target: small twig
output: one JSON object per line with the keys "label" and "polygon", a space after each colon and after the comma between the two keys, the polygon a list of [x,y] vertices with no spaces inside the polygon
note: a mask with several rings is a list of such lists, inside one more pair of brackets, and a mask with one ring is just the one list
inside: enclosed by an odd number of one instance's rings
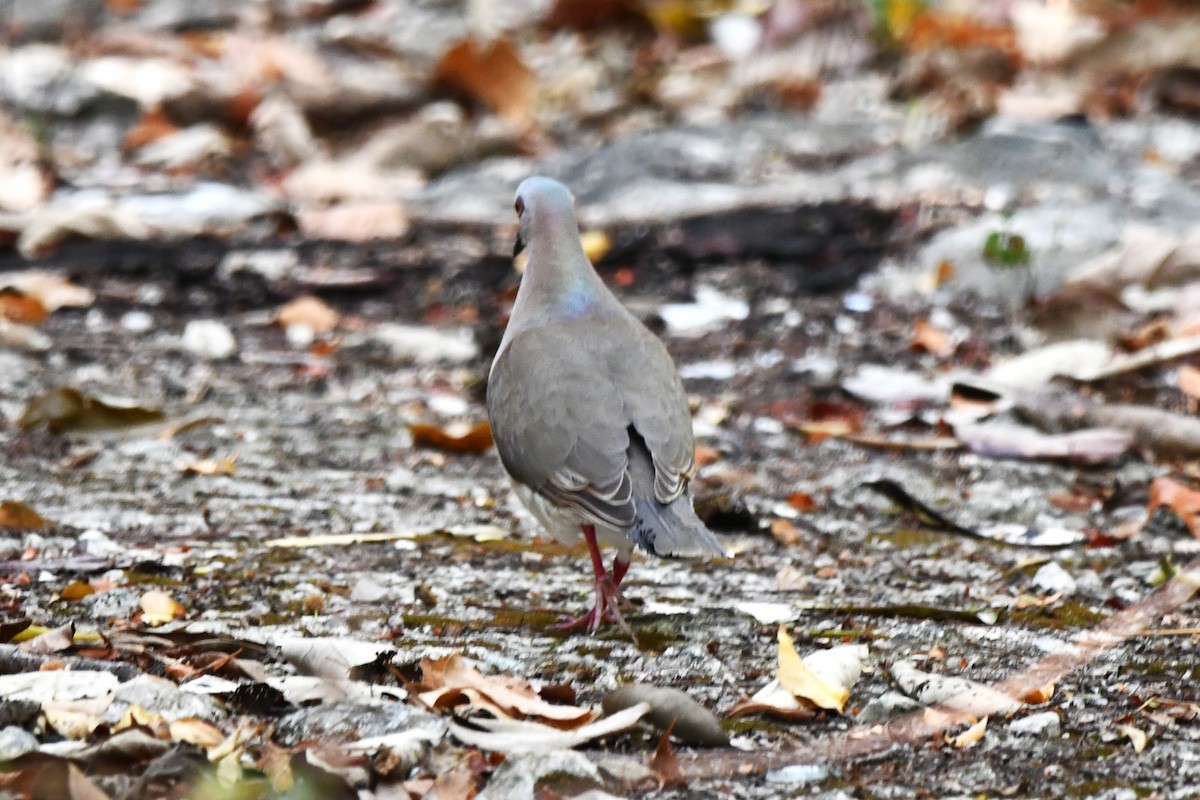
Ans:
{"label": "small twig", "polygon": [[1200,353],[1200,334],[1173,339],[1169,339],[1125,357],[1115,358],[1107,364],[1089,372],[1076,373],[1071,376],[1080,381],[1091,382],[1120,375]]}

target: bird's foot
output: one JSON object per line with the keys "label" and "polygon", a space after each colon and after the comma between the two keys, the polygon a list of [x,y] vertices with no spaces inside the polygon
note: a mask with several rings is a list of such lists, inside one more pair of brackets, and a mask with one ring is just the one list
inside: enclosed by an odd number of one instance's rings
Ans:
{"label": "bird's foot", "polygon": [[594,606],[588,613],[558,626],[560,630],[571,631],[586,627],[589,633],[595,633],[604,622],[616,622],[636,643],[636,636],[621,612],[621,607],[630,605],[611,575],[605,573],[597,577],[595,586],[596,598]]}

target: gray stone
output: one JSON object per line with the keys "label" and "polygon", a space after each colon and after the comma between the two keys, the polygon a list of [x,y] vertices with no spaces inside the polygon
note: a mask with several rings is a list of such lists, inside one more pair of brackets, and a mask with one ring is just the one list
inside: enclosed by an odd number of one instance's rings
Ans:
{"label": "gray stone", "polygon": [[1051,710],[1033,714],[1011,722],[1008,726],[1008,731],[1013,734],[1020,735],[1029,735],[1047,737],[1053,737],[1058,735],[1061,729],[1059,715]]}
{"label": "gray stone", "polygon": [[445,724],[440,718],[405,703],[397,703],[386,705],[371,705],[352,703],[339,703],[299,709],[282,718],[276,726],[276,738],[282,745],[291,746],[303,740],[312,738],[330,740],[366,738],[401,732],[419,727],[441,733],[445,732]]}
{"label": "gray stone", "polygon": [[583,754],[570,750],[560,750],[546,753],[509,755],[496,771],[486,787],[478,796],[478,800],[522,800],[534,798],[537,782],[550,775],[565,775],[602,783],[596,766]]}
{"label": "gray stone", "polygon": [[171,681],[148,675],[141,675],[120,685],[113,694],[113,701],[102,717],[103,721],[113,725],[119,721],[129,707],[136,706],[160,715],[169,721],[192,717],[215,721],[227,716],[224,708],[214,697],[183,691]]}
{"label": "gray stone", "polygon": [[128,619],[140,608],[140,596],[136,591],[126,588],[119,588],[93,594],[83,599],[82,603],[87,610],[90,618],[100,621],[115,619]]}
{"label": "gray stone", "polygon": [[39,745],[38,739],[24,729],[14,726],[9,726],[0,730],[0,762],[8,762],[37,749]]}
{"label": "gray stone", "polygon": [[888,691],[882,695],[869,701],[859,714],[856,719],[859,724],[870,725],[883,722],[895,716],[922,708],[921,703],[903,694],[893,691]]}

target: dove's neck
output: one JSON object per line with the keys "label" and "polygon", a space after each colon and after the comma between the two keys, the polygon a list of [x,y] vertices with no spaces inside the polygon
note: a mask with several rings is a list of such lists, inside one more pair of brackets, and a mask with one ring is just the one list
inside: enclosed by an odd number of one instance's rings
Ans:
{"label": "dove's neck", "polygon": [[581,246],[575,224],[563,224],[559,230],[531,238],[526,272],[520,285],[511,318],[531,327],[556,319],[580,317],[603,312],[616,302],[591,265]]}

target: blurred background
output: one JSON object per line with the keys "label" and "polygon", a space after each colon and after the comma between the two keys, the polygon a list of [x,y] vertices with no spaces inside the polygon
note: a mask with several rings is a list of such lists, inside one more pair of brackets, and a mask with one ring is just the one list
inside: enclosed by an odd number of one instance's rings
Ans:
{"label": "blurred background", "polygon": [[[1173,125],[1200,112],[1200,14],[1193,3],[1161,0],[998,0],[991,2],[896,0],[276,0],[6,0],[0,7],[0,265],[53,255],[64,242],[87,240],[150,242],[210,237],[224,242],[412,240],[430,225],[509,226],[512,186],[535,169],[570,181],[593,225],[647,224],[733,210],[859,199],[890,210],[909,203],[922,234],[946,226],[935,210],[1009,212],[1027,203],[1030,185],[1059,176],[1093,195],[1130,170],[1151,169],[1137,204],[1143,210],[1175,191],[1158,172],[1194,179],[1200,147],[1196,127]],[[1163,129],[1121,126],[1111,141],[1088,141],[1043,127],[1027,142],[938,156],[939,146],[981,133],[1011,135],[1013,125],[1106,125],[1149,116],[1169,122]],[[1120,229],[1104,209],[1092,208],[1070,224],[1106,229],[1071,258],[1112,248]],[[745,245],[728,241],[697,244],[694,251],[743,253]],[[507,229],[469,244],[499,255]],[[949,245],[923,261],[925,268],[964,256]],[[1097,165],[1090,151],[1120,150],[1114,162]],[[725,238],[770,239],[736,225]],[[1038,218],[1030,235],[1062,223]],[[432,254],[468,262],[482,253]],[[969,262],[982,260],[972,233]],[[1176,191],[1181,213],[1196,207]],[[600,161],[585,157],[607,146]]]}

